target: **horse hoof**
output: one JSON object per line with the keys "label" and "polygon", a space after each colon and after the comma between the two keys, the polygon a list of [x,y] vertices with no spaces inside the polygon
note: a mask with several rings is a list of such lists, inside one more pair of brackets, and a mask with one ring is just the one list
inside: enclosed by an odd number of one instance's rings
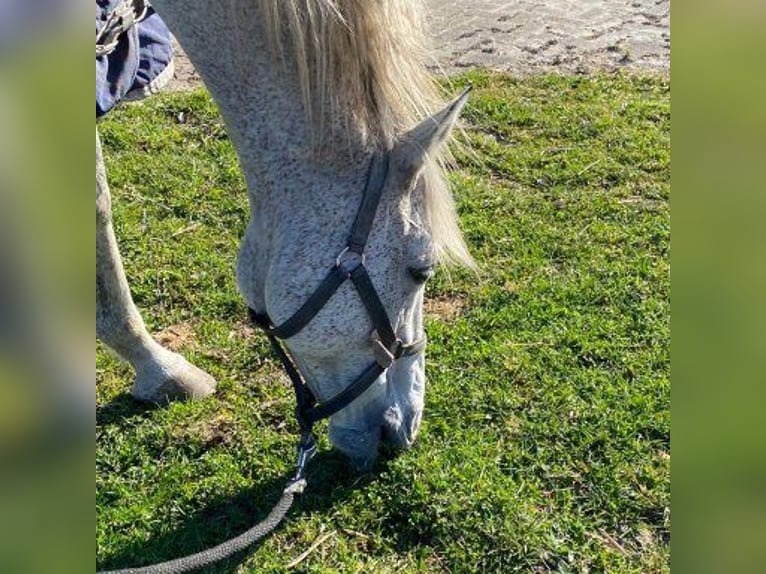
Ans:
{"label": "horse hoof", "polygon": [[197,400],[208,396],[216,391],[216,381],[212,376],[187,361],[179,355],[168,352],[168,356],[163,357],[162,361],[148,365],[142,369],[138,370],[131,394],[138,400],[155,403],[166,403],[172,401]]}

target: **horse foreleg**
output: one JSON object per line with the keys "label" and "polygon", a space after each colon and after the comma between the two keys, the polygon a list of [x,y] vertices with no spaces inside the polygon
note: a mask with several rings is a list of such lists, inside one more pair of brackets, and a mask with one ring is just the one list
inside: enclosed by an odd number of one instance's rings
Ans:
{"label": "horse foreleg", "polygon": [[111,199],[106,177],[99,138],[96,134],[96,212],[97,216],[96,233],[96,336],[132,365],[136,373],[132,394],[138,399],[156,402],[185,398],[201,398],[214,392],[216,384],[211,376],[188,362],[181,356],[162,347],[149,334],[138,310],[134,305],[123,267],[111,220]]}

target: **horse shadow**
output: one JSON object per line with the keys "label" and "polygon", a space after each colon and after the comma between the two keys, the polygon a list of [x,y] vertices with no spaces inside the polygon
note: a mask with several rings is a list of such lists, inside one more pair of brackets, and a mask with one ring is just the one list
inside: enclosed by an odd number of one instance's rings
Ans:
{"label": "horse shadow", "polygon": [[98,406],[96,410],[96,423],[97,427],[105,427],[120,424],[127,420],[136,417],[149,417],[153,411],[166,405],[143,402],[136,399],[128,392],[124,392],[114,397],[109,403],[102,406]]}

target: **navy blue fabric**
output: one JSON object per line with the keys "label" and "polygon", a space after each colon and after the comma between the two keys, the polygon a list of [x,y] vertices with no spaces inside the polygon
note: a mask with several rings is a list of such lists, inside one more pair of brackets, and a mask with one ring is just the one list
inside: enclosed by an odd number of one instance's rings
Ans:
{"label": "navy blue fabric", "polygon": [[[154,10],[150,7],[146,18],[122,35],[116,49],[109,55],[96,58],[96,118],[101,117],[109,111],[132,90],[142,88],[150,84],[172,61],[172,51],[170,31]],[[96,0],[96,30],[100,30],[109,14],[121,0]]]}
{"label": "navy blue fabric", "polygon": [[152,8],[149,8],[147,18],[138,24],[139,56],[139,65],[132,89],[141,88],[150,84],[170,63],[173,56],[170,32],[165,24]]}

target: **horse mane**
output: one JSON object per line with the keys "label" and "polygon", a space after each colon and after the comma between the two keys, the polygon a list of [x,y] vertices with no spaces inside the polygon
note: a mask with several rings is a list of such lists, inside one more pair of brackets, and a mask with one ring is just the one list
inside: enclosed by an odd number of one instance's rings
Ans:
{"label": "horse mane", "polygon": [[[332,136],[365,147],[390,147],[401,135],[444,105],[426,65],[424,7],[421,0],[257,0],[272,53],[294,68],[298,81],[313,149],[318,152],[333,147],[325,145]],[[440,261],[474,266],[460,231],[453,199],[444,175],[449,156],[448,146],[443,146],[445,151],[429,159],[423,175],[425,182],[423,219],[432,237]]]}

